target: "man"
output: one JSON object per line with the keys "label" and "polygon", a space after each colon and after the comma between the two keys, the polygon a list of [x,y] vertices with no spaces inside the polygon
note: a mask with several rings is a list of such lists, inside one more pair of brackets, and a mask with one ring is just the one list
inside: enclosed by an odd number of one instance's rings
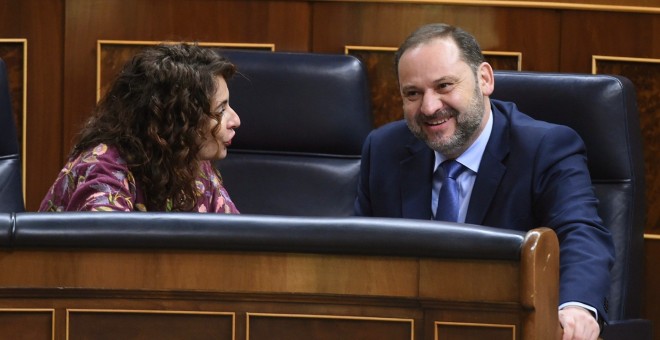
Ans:
{"label": "man", "polygon": [[[493,69],[484,59],[476,39],[462,29],[443,24],[431,24],[420,28],[407,38],[396,53],[395,60],[405,120],[388,124],[372,132],[363,147],[361,174],[355,207],[356,215],[426,219],[433,218],[526,231],[535,227],[546,226],[556,231],[560,244],[560,292],[559,320],[564,330],[563,339],[596,339],[600,332],[599,324],[606,320],[606,297],[610,283],[609,269],[612,265],[614,254],[611,236],[597,214],[597,204],[587,167],[584,144],[578,135],[569,128],[535,120],[520,112],[514,104],[490,99],[494,86]],[[445,181],[446,163],[459,164],[455,184]],[[446,199],[443,192],[456,185],[455,198]],[[453,199],[458,205],[455,212],[448,211]]]}

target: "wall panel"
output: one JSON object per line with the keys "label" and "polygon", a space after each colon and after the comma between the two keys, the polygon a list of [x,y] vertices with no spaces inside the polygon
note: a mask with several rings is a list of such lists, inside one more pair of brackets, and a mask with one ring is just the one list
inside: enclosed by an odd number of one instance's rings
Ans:
{"label": "wall panel", "polygon": [[[560,15],[555,11],[531,9],[472,6],[424,5],[414,4],[350,3],[314,3],[313,12],[314,19],[313,34],[313,51],[325,53],[341,53],[346,45],[397,47],[408,34],[421,25],[434,22],[444,22],[460,26],[470,31],[479,39],[482,49],[494,51],[512,51],[521,52],[524,60],[523,70],[548,71],[557,70],[560,44]],[[351,24],[336,25],[340,22]]]}
{"label": "wall panel", "polygon": [[64,0],[51,0],[47,1],[33,0],[18,1],[0,0],[0,38],[26,39],[28,48],[27,59],[27,71],[25,117],[25,130],[26,146],[24,151],[26,168],[25,173],[26,190],[25,197],[28,210],[36,210],[41,199],[54,179],[62,164],[61,142],[62,138],[62,98],[63,52]]}
{"label": "wall panel", "polygon": [[[657,0],[584,0],[577,3],[546,0],[501,2],[477,1],[447,1],[269,0],[33,0],[0,0],[0,39],[26,39],[28,47],[25,123],[26,205],[28,210],[35,210],[63,164],[76,133],[96,102],[96,57],[98,40],[156,41],[163,40],[180,40],[225,43],[273,43],[276,51],[308,51],[324,53],[344,53],[346,46],[396,47],[413,30],[424,23],[442,21],[462,26],[478,36],[484,50],[521,52],[522,70],[590,73],[593,55],[660,59],[660,5]],[[645,316],[660,323],[660,297],[651,289],[660,286],[660,278],[649,272],[660,255],[654,241],[647,241],[647,272],[646,285],[648,301]],[[660,120],[660,111],[644,111],[645,148],[649,151],[660,148],[654,123]],[[650,193],[648,233],[658,234],[659,199]],[[646,164],[650,172],[649,183],[656,189],[659,182],[653,153]],[[657,89],[643,91],[657,93]]]}
{"label": "wall panel", "polygon": [[591,65],[592,55],[599,55],[644,58],[660,58],[660,15],[654,14],[599,12],[566,11],[562,13],[560,64],[558,71],[587,73],[591,73]]}
{"label": "wall panel", "polygon": [[307,51],[309,41],[309,4],[301,1],[212,1],[198,0],[188,1],[166,0],[161,1],[145,0],[128,1],[120,0],[66,0],[66,18],[65,67],[67,71],[64,80],[65,88],[77,90],[66,92],[64,98],[64,118],[67,123],[63,130],[63,149],[68,150],[73,143],[75,135],[95,104],[96,64],[96,45],[98,39],[120,40],[163,41],[161,40],[251,43],[274,43],[277,50]]}

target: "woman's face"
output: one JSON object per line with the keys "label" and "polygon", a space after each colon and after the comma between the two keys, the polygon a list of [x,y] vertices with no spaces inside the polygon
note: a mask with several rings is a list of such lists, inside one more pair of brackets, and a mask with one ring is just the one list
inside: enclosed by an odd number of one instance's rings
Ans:
{"label": "woman's face", "polygon": [[215,78],[216,86],[216,92],[213,97],[211,107],[214,113],[220,117],[220,121],[214,118],[209,118],[200,142],[199,158],[202,160],[217,160],[225,158],[227,154],[227,149],[231,144],[232,139],[235,135],[235,129],[240,126],[240,119],[236,112],[229,106],[229,92],[226,81],[223,77],[219,76]]}

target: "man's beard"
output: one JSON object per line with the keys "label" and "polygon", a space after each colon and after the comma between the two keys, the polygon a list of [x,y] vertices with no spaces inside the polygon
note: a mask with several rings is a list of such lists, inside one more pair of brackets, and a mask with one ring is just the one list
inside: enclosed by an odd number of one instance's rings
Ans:
{"label": "man's beard", "polygon": [[[481,124],[484,113],[484,99],[480,89],[476,87],[469,106],[463,113],[449,107],[438,111],[433,115],[429,117],[418,115],[411,119],[406,119],[407,126],[415,136],[426,143],[430,148],[445,155],[457,156],[468,148],[468,143],[472,141],[473,135],[478,129]],[[439,118],[450,118],[455,116],[456,122],[456,128],[455,132],[452,136],[439,138],[434,138],[425,134],[422,128],[426,121],[435,120]]]}

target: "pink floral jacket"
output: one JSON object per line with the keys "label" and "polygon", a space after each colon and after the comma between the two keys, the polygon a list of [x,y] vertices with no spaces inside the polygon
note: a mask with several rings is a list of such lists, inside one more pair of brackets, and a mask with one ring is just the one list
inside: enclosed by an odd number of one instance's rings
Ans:
{"label": "pink floral jacket", "polygon": [[[41,203],[39,211],[146,211],[144,196],[125,162],[114,147],[102,143],[97,146],[83,152],[74,159],[70,159],[59,174],[56,180]],[[238,211],[222,184],[222,179],[216,168],[208,161],[203,161],[200,167],[200,173],[195,182],[199,193],[194,211],[238,214]]]}

